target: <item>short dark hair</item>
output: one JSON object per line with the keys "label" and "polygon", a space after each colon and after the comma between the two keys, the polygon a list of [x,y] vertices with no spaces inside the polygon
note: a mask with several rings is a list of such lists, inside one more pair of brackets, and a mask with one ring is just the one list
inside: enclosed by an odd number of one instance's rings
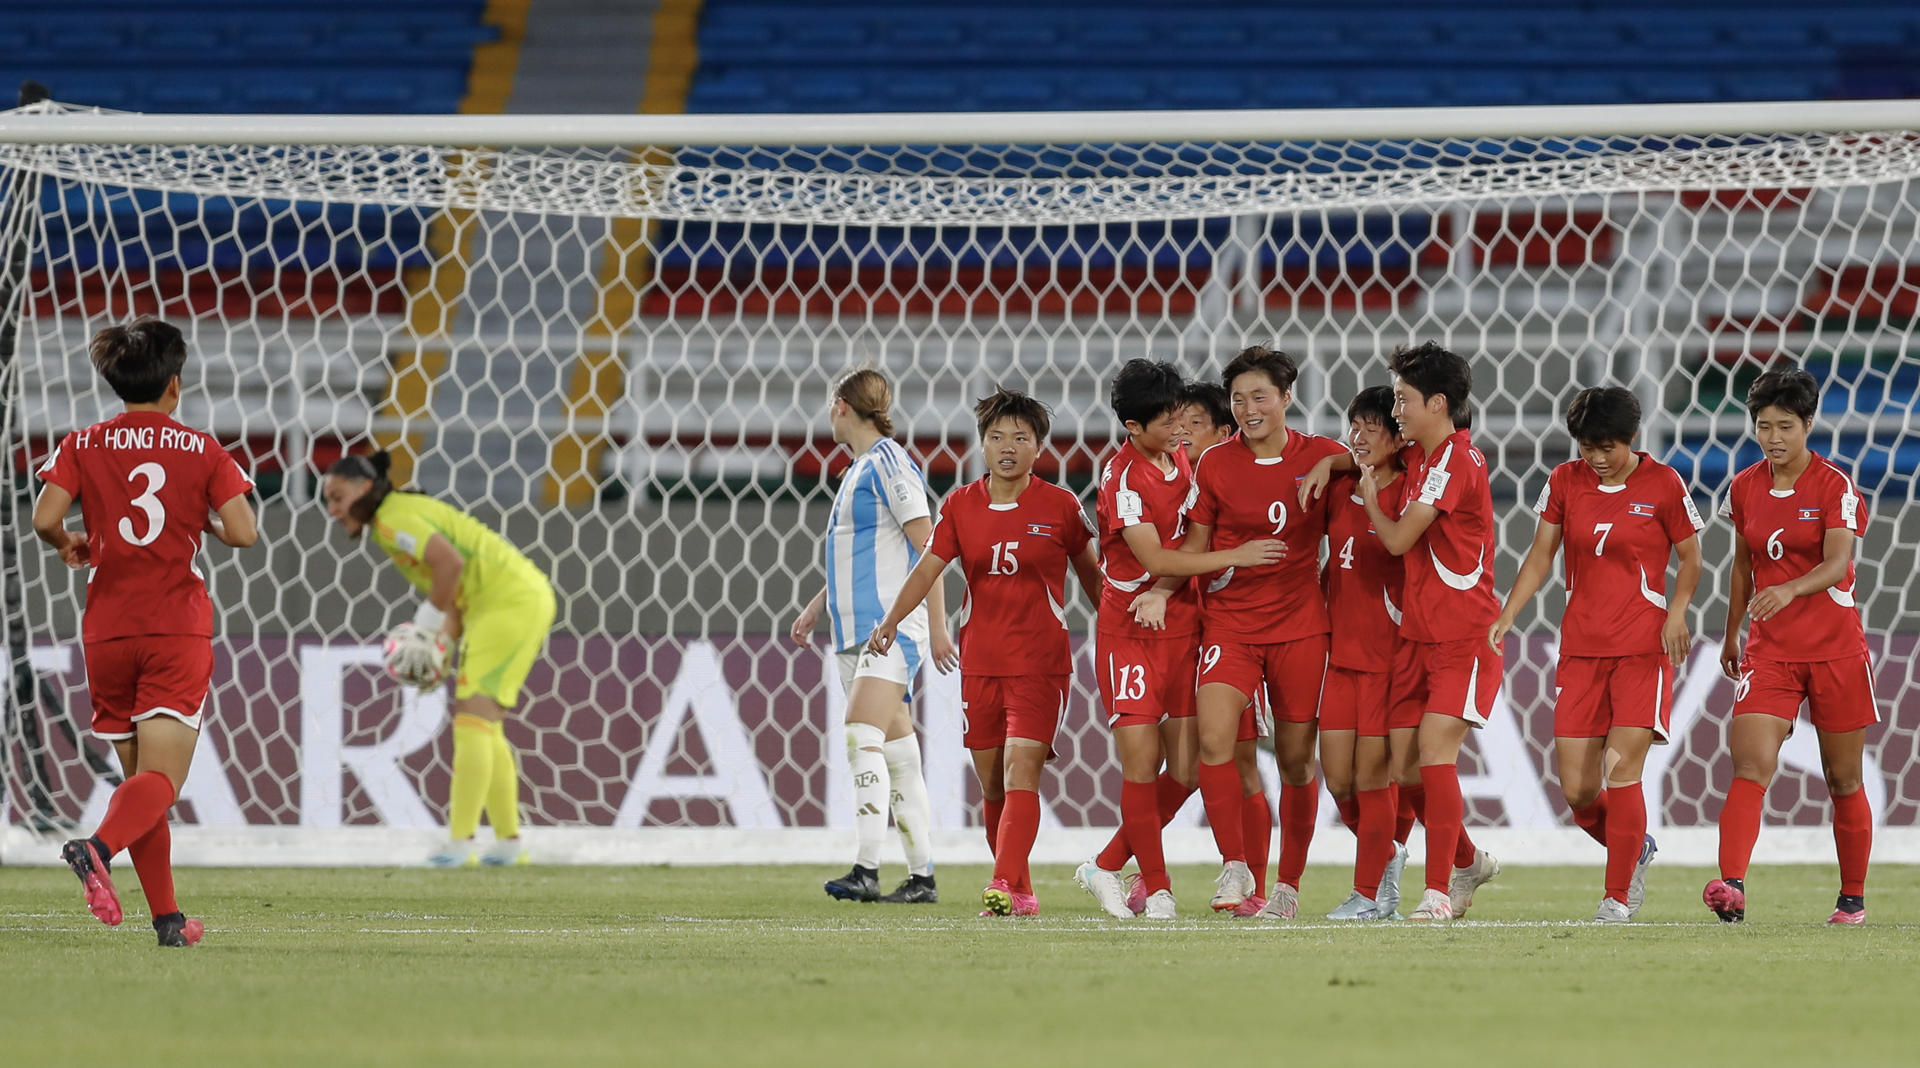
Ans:
{"label": "short dark hair", "polygon": [[1237,422],[1232,413],[1229,392],[1222,386],[1205,382],[1188,383],[1183,393],[1183,400],[1189,406],[1202,408],[1216,428],[1223,427],[1231,431],[1238,429]]}
{"label": "short dark hair", "polygon": [[1348,420],[1357,420],[1378,422],[1391,434],[1398,434],[1400,430],[1399,422],[1393,413],[1394,396],[1390,386],[1365,387],[1355,395],[1347,409]]}
{"label": "short dark hair", "polygon": [[1281,391],[1290,393],[1298,377],[1298,366],[1292,357],[1280,350],[1261,346],[1250,346],[1240,351],[1225,367],[1221,380],[1223,387],[1230,391],[1233,380],[1242,374],[1253,372],[1263,373]]}
{"label": "short dark hair", "polygon": [[1746,402],[1750,417],[1755,419],[1760,411],[1768,407],[1779,407],[1810,423],[1819,406],[1819,387],[1817,381],[1809,372],[1796,366],[1766,371],[1753,383],[1748,392]]}
{"label": "short dark hair", "polygon": [[370,454],[344,454],[327,467],[324,475],[366,480],[372,483],[369,490],[354,502],[348,511],[361,524],[370,523],[381,502],[395,488],[390,478],[391,455],[383,449]]}
{"label": "short dark hair", "polygon": [[153,403],[164,395],[170,381],[181,374],[187,358],[187,350],[181,330],[153,316],[141,316],[125,323],[101,329],[91,339],[89,351],[93,366],[121,400],[129,404]]}
{"label": "short dark hair", "polygon": [[1410,348],[1403,346],[1396,348],[1389,358],[1390,368],[1395,375],[1425,397],[1442,396],[1447,400],[1453,425],[1457,430],[1471,426],[1469,403],[1471,388],[1471,372],[1466,360],[1432,341]]}
{"label": "short dark hair", "polygon": [[1001,418],[1010,418],[1026,423],[1038,442],[1047,439],[1050,427],[1050,411],[1046,405],[1029,395],[999,386],[994,393],[978,401],[973,409],[979,433],[983,437],[992,424]]}
{"label": "short dark hair", "polygon": [[1136,358],[1127,362],[1116,376],[1110,389],[1110,406],[1121,422],[1134,422],[1143,426],[1181,407],[1183,403],[1184,381],[1178,369],[1168,362]]}
{"label": "short dark hair", "polygon": [[1639,400],[1631,390],[1621,387],[1590,387],[1579,392],[1568,406],[1565,418],[1566,428],[1577,444],[1630,443],[1637,434],[1641,422],[1642,412]]}

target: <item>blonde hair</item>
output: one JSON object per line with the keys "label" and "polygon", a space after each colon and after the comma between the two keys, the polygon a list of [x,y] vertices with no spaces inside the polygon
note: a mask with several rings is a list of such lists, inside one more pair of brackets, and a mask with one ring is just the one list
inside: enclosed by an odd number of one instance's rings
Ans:
{"label": "blonde hair", "polygon": [[891,386],[881,372],[871,369],[861,369],[853,372],[841,379],[834,389],[834,397],[845,402],[855,414],[872,423],[882,435],[892,437],[894,426],[888,413],[892,400]]}

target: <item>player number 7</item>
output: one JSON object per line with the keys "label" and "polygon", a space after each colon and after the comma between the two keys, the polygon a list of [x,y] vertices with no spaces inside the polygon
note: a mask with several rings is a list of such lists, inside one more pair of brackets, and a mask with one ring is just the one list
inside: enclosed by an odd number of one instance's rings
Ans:
{"label": "player number 7", "polygon": [[1596,557],[1603,554],[1607,538],[1615,525],[1611,523],[1598,523],[1593,530],[1599,536],[1594,551]]}

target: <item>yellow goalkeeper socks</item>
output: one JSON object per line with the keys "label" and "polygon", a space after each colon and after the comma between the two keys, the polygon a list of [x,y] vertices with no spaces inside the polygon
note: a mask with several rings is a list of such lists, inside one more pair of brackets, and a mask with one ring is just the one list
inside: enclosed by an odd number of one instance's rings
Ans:
{"label": "yellow goalkeeper socks", "polygon": [[460,840],[474,837],[493,777],[496,751],[495,740],[498,725],[476,716],[459,714],[453,720],[453,754],[448,827],[451,839]]}
{"label": "yellow goalkeeper socks", "polygon": [[493,758],[490,781],[486,796],[486,812],[488,821],[493,828],[497,839],[509,839],[519,836],[518,802],[519,796],[519,771],[516,753],[505,737],[502,723],[491,723]]}

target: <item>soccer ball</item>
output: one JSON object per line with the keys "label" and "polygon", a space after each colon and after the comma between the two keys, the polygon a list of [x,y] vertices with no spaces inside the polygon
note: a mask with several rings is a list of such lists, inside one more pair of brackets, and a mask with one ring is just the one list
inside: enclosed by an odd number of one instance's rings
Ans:
{"label": "soccer ball", "polygon": [[435,687],[445,678],[449,649],[441,633],[425,631],[412,622],[404,622],[392,629],[383,643],[383,661],[386,672],[397,681],[425,690]]}

